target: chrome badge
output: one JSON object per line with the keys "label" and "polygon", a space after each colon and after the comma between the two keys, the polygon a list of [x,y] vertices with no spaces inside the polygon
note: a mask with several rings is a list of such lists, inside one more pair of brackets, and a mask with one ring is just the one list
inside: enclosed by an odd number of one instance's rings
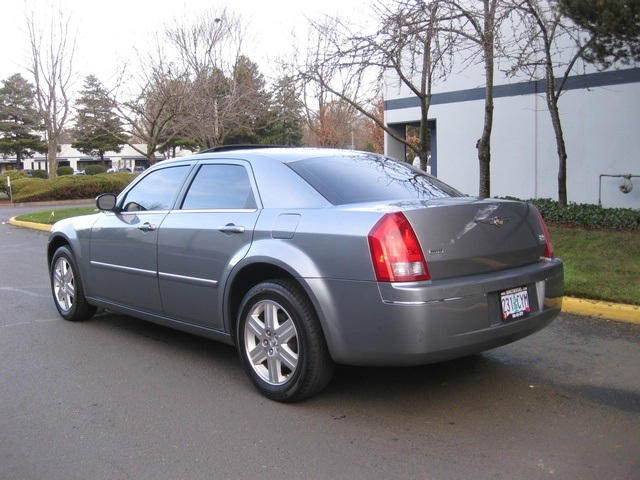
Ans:
{"label": "chrome badge", "polygon": [[493,217],[495,218],[485,219],[479,219],[475,220],[476,222],[491,225],[498,227],[501,227],[506,223],[510,222],[512,219],[512,217],[503,217],[505,218],[497,217]]}

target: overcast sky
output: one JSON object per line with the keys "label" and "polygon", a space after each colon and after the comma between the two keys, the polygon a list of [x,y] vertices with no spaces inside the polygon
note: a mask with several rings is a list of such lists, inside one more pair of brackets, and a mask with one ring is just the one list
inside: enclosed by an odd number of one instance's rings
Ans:
{"label": "overcast sky", "polygon": [[108,72],[118,67],[119,60],[132,54],[134,46],[140,50],[144,50],[144,42],[151,32],[158,31],[166,24],[177,18],[195,18],[206,9],[220,9],[225,7],[239,14],[251,28],[255,44],[247,53],[252,60],[259,64],[263,74],[268,61],[277,58],[291,48],[291,33],[294,29],[304,37],[305,17],[318,18],[324,14],[338,14],[345,19],[353,19],[362,16],[369,2],[362,0],[319,0],[315,2],[300,0],[115,0],[104,1],[83,0],[4,0],[1,9],[2,15],[2,30],[0,40],[0,81],[19,72],[29,79],[24,69],[29,59],[29,43],[24,17],[25,7],[36,4],[36,12],[49,10],[52,1],[57,1],[67,10],[72,12],[72,17],[78,26],[76,57],[74,64],[82,79],[89,74],[96,74],[100,80],[108,83]]}

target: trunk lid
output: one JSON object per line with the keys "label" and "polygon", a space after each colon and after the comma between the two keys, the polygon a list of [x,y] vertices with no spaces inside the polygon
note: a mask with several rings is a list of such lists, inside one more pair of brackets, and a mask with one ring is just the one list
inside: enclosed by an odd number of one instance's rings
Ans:
{"label": "trunk lid", "polygon": [[433,280],[492,272],[537,262],[544,252],[546,244],[546,237],[535,207],[527,203],[504,200],[466,198],[450,198],[414,203],[415,208],[403,202],[403,212],[411,224],[417,236],[424,254],[429,272]]}

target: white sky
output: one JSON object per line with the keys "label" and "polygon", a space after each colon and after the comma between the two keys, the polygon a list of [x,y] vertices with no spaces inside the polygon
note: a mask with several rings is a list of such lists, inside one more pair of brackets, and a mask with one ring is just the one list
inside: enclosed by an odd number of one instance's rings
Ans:
{"label": "white sky", "polygon": [[2,30],[0,34],[0,81],[16,73],[21,73],[30,80],[25,70],[29,57],[29,43],[24,17],[25,8],[35,3],[37,11],[48,11],[53,1],[58,1],[64,9],[71,12],[73,21],[78,25],[77,45],[74,67],[79,72],[81,80],[89,74],[95,74],[102,82],[109,83],[110,72],[116,70],[122,58],[134,57],[133,48],[144,51],[144,43],[149,34],[159,30],[173,19],[195,18],[206,9],[218,10],[226,7],[231,11],[241,15],[255,38],[255,45],[246,51],[247,55],[260,66],[261,72],[268,77],[270,72],[265,71],[269,61],[285,54],[291,47],[292,42],[291,31],[296,30],[304,40],[305,34],[306,17],[319,18],[324,14],[340,14],[343,19],[347,20],[365,16],[369,11],[366,0],[318,0],[311,2],[303,0],[112,0],[105,1],[84,0],[3,0],[0,10],[2,19]]}

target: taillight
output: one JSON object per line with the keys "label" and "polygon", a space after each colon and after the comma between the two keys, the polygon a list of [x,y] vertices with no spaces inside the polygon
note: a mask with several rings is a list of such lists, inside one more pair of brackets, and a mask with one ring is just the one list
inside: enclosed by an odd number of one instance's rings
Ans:
{"label": "taillight", "polygon": [[553,247],[548,229],[544,220],[539,210],[534,206],[533,207],[537,214],[544,233],[546,243],[544,252],[542,256],[549,258],[554,258],[554,252]]}
{"label": "taillight", "polygon": [[394,213],[385,215],[378,221],[369,234],[368,239],[377,281],[396,282],[429,280],[430,278],[425,259],[417,238],[409,222],[402,213]]}

